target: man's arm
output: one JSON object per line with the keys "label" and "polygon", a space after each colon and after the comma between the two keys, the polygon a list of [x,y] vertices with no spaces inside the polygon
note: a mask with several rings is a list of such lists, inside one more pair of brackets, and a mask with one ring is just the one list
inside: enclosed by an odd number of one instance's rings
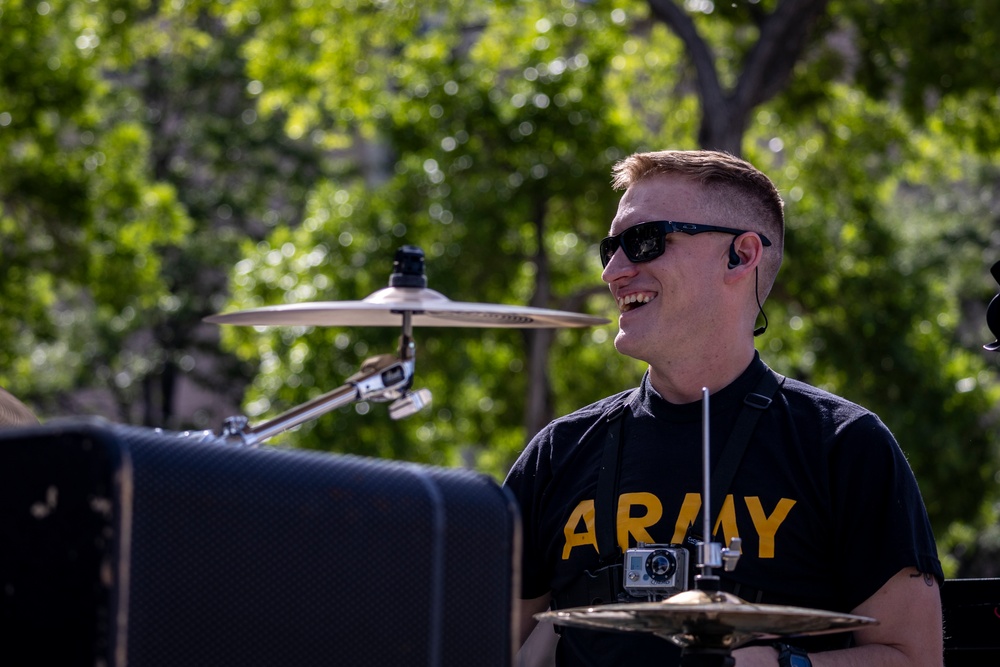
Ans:
{"label": "man's arm", "polygon": [[519,637],[518,646],[523,645],[538,622],[533,618],[534,614],[545,612],[549,609],[551,596],[548,592],[546,594],[538,598],[526,600],[522,599],[515,602],[519,615]]}
{"label": "man's arm", "polygon": [[[920,573],[913,567],[903,569],[886,582],[878,591],[853,610],[853,614],[878,619],[879,625],[866,626],[854,632],[856,647],[849,649],[809,654],[814,667],[910,666],[939,667],[943,664],[943,628],[941,602],[938,583],[932,575]],[[774,667],[777,663],[777,651],[769,647],[754,647],[733,651],[738,667]]]}

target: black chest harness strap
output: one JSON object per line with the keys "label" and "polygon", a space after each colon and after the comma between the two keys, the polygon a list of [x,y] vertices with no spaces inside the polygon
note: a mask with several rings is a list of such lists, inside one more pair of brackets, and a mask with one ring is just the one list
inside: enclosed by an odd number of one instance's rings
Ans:
{"label": "black chest harness strap", "polygon": [[[595,530],[599,556],[599,568],[593,571],[584,571],[563,589],[553,593],[553,607],[557,609],[625,601],[629,598],[622,588],[622,552],[617,543],[615,532],[621,461],[624,447],[625,413],[639,397],[639,388],[601,416],[607,427],[595,499]],[[717,517],[729,488],[742,459],[759,417],[771,404],[773,396],[786,379],[765,367],[753,391],[747,395],[732,431],[711,474],[710,517]],[[688,530],[688,536],[703,540],[696,522]],[[761,593],[755,592],[755,602],[760,602]]]}

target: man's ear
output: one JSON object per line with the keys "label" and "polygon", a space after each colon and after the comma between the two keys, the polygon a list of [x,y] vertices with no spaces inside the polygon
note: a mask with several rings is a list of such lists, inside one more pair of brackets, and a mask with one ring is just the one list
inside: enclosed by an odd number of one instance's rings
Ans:
{"label": "man's ear", "polygon": [[742,259],[736,251],[735,248],[735,238],[730,246],[729,251],[729,258],[727,268],[731,270],[742,263]]}
{"label": "man's ear", "polygon": [[757,267],[762,257],[763,245],[758,234],[747,232],[733,239],[730,245],[727,266],[728,270],[739,269],[738,273],[742,275]]}

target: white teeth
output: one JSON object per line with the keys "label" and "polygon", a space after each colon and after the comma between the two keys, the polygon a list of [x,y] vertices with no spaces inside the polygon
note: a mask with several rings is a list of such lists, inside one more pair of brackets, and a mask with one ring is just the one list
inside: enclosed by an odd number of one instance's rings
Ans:
{"label": "white teeth", "polygon": [[637,294],[631,294],[625,297],[618,298],[617,302],[620,310],[621,309],[634,303],[646,304],[654,298],[648,294],[641,293]]}

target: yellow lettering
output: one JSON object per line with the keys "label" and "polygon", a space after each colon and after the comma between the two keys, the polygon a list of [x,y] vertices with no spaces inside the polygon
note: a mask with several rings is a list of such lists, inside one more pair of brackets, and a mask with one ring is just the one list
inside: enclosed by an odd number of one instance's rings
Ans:
{"label": "yellow lettering", "polygon": [[[617,516],[617,538],[622,551],[629,549],[629,534],[635,539],[636,543],[641,542],[649,544],[655,543],[645,528],[658,522],[662,516],[662,505],[660,501],[655,495],[644,492],[637,493],[625,493],[620,495]],[[634,517],[630,514],[633,506],[643,507],[646,511],[643,515]]]}
{"label": "yellow lettering", "polygon": [[[690,526],[696,521],[701,510],[701,495],[694,493],[687,493],[682,503],[671,542],[677,544],[682,543]],[[726,545],[732,538],[739,536],[736,519],[734,497],[730,494],[725,497],[719,516],[713,527],[713,535],[718,533],[720,526],[722,527]]]}
{"label": "yellow lettering", "polygon": [[[629,548],[630,541],[650,544],[655,542],[648,529],[661,521],[664,507],[658,497],[648,492],[622,493],[618,502],[616,534],[619,545],[624,550]],[[775,558],[775,535],[795,504],[794,500],[784,498],[780,499],[770,516],[765,513],[759,497],[749,496],[744,499],[754,526],[759,536],[759,558]],[[567,560],[574,547],[589,546],[598,551],[595,523],[595,508],[593,499],[581,500],[573,510],[564,527],[565,542],[562,554],[563,560]],[[687,493],[682,501],[671,542],[675,544],[682,543],[690,527],[698,518],[702,503],[700,493]],[[724,545],[739,535],[734,496],[727,495],[713,528],[713,535],[717,535],[721,529]],[[633,508],[643,508],[643,512],[633,517]]]}
{"label": "yellow lettering", "polygon": [[[594,500],[590,499],[581,501],[573,511],[564,527],[565,544],[562,554],[562,559],[567,560],[573,547],[591,545],[595,551],[598,551],[594,522],[595,511],[594,506]],[[585,532],[574,532],[582,520],[585,527]]]}
{"label": "yellow lettering", "polygon": [[759,537],[759,558],[774,558],[774,537],[778,529],[783,522],[794,505],[796,501],[784,498],[780,499],[770,517],[765,514],[759,498],[754,496],[744,498]]}
{"label": "yellow lettering", "polygon": [[675,526],[675,530],[671,540],[671,544],[678,544],[682,543],[687,533],[688,529],[696,520],[701,507],[701,498],[700,494],[694,493],[686,493],[682,503]]}
{"label": "yellow lettering", "polygon": [[728,546],[733,538],[739,537],[739,533],[736,520],[735,503],[733,496],[730,494],[726,496],[718,518],[713,530],[713,535],[717,535],[721,525],[723,532],[723,545]]}

